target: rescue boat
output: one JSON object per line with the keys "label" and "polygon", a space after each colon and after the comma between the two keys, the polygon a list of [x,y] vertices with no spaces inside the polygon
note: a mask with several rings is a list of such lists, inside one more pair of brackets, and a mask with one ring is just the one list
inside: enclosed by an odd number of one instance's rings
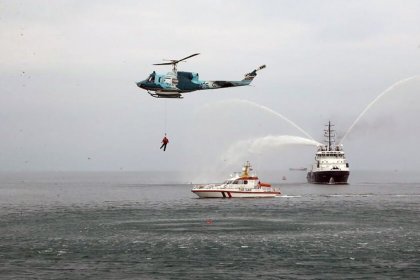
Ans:
{"label": "rescue boat", "polygon": [[255,174],[251,174],[252,169],[250,163],[246,162],[243,167],[241,173],[234,173],[231,178],[227,179],[224,183],[220,184],[195,185],[191,191],[200,198],[258,198],[260,197],[265,198],[279,196],[281,193],[278,189],[271,186],[271,184],[261,182]]}

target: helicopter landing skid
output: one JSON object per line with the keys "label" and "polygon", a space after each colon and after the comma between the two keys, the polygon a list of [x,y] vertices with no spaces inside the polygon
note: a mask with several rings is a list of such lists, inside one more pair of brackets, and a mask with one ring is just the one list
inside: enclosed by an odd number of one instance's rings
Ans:
{"label": "helicopter landing skid", "polygon": [[183,99],[183,96],[180,94],[171,94],[165,95],[154,93],[150,91],[146,91],[150,94],[149,95],[155,98],[176,98]]}

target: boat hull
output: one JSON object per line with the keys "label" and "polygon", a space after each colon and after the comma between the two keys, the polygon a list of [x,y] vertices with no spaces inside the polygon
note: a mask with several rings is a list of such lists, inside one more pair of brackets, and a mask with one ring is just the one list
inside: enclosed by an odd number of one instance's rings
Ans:
{"label": "boat hull", "polygon": [[245,191],[223,190],[192,190],[192,192],[196,194],[199,198],[266,198],[275,197],[281,194],[281,193],[276,191],[270,192]]}
{"label": "boat hull", "polygon": [[308,172],[307,177],[307,179],[308,183],[317,184],[348,184],[348,178],[351,172],[347,171],[343,171],[339,170],[341,171],[314,171]]}

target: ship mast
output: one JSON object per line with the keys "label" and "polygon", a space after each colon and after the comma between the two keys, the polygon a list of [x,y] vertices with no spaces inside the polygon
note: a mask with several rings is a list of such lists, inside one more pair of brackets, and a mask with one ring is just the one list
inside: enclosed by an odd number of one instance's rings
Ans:
{"label": "ship mast", "polygon": [[251,169],[252,171],[251,166],[249,161],[247,161],[244,166],[243,165],[241,177],[249,177],[250,175],[249,176],[249,172]]}
{"label": "ship mast", "polygon": [[327,151],[331,151],[332,149],[333,142],[335,142],[335,136],[334,131],[336,130],[332,130],[331,127],[333,126],[329,120],[327,127],[328,125],[328,129],[324,130],[324,137],[326,137],[326,142],[328,143],[327,147]]}

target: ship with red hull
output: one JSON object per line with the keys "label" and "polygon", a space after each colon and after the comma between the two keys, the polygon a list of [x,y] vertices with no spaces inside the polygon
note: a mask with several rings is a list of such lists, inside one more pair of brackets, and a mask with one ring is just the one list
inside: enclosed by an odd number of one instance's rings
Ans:
{"label": "ship with red hull", "polygon": [[348,180],[350,173],[349,164],[346,159],[342,144],[338,145],[335,145],[335,134],[330,121],[324,134],[326,144],[318,146],[318,149],[315,156],[315,161],[307,175],[307,182],[315,184],[348,184]]}
{"label": "ship with red hull", "polygon": [[255,174],[251,174],[252,169],[250,163],[248,162],[242,167],[242,173],[236,173],[222,184],[218,184],[196,185],[191,191],[200,198],[264,198],[275,197],[281,194],[279,190],[271,186],[270,184],[261,182]]}

